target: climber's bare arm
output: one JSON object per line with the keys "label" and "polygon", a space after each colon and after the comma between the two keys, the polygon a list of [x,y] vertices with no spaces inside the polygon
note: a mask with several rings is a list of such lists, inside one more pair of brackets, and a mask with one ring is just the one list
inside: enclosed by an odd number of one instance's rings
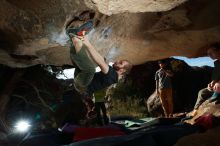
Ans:
{"label": "climber's bare arm", "polygon": [[90,42],[87,37],[84,37],[83,43],[87,46],[88,51],[90,54],[92,58],[95,62],[101,69],[101,71],[105,74],[107,74],[109,70],[109,66],[108,65],[105,61],[104,59],[94,47]]}

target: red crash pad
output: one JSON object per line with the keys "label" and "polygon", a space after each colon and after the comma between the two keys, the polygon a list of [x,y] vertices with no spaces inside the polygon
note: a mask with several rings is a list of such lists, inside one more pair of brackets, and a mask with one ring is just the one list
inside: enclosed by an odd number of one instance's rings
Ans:
{"label": "red crash pad", "polygon": [[113,136],[117,136],[124,135],[126,134],[119,129],[102,128],[83,128],[79,127],[81,128],[76,128],[74,136],[74,141],[79,141],[95,138],[100,137]]}

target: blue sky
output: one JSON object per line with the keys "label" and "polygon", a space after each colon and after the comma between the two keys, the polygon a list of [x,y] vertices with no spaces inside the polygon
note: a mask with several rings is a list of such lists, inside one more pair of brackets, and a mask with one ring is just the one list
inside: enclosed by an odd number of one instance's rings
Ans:
{"label": "blue sky", "polygon": [[[207,57],[191,58],[184,57],[178,56],[173,56],[173,57],[178,59],[183,60],[188,64],[191,66],[202,66],[206,65],[214,67],[212,66],[214,66],[213,61],[211,58]],[[56,78],[64,79],[68,79],[73,78],[74,74],[74,70],[76,69],[65,69],[64,72],[65,75],[60,75]],[[100,68],[97,68],[96,71],[100,71]],[[112,63],[111,64],[112,66]]]}
{"label": "blue sky", "polygon": [[213,62],[215,62],[209,57],[202,57],[194,58],[190,58],[179,56],[173,56],[173,57],[178,59],[183,60],[188,64],[191,66],[202,66],[206,65],[214,67],[212,66],[214,66]]}

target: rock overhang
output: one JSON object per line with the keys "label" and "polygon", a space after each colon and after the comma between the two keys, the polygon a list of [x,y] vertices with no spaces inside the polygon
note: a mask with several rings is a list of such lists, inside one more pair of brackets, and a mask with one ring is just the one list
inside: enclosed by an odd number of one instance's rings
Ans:
{"label": "rock overhang", "polygon": [[[102,55],[106,57],[108,61],[114,61],[118,59],[125,59],[129,60],[134,64],[141,64],[147,61],[155,60],[172,56],[176,56],[197,57],[206,55],[205,50],[208,45],[220,41],[220,25],[219,8],[217,7],[220,2],[216,0],[211,1],[205,0],[199,0],[191,2],[179,1],[171,1],[165,0],[160,3],[166,3],[166,9],[160,6],[158,0],[157,8],[153,12],[148,9],[149,5],[141,4],[153,1],[142,1],[134,3],[132,0],[128,1],[109,1],[109,7],[116,7],[108,9],[112,11],[110,16],[107,12],[101,11],[101,7],[104,1],[86,1],[75,0],[63,1],[59,0],[33,1],[22,0],[18,1],[6,0],[1,0],[0,41],[0,63],[13,67],[27,67],[37,64],[54,65],[59,66],[72,64],[69,55],[68,39],[64,30],[66,22],[71,18],[80,14],[81,12],[89,10],[96,13],[95,19],[99,23],[89,35],[89,37],[92,43]],[[134,6],[129,12],[129,7],[122,9],[116,9],[117,4],[121,8],[127,5]],[[146,6],[145,13],[143,7]]]}

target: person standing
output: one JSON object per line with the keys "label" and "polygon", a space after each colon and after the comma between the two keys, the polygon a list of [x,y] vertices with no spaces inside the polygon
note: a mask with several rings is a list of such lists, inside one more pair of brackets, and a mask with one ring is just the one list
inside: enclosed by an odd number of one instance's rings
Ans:
{"label": "person standing", "polygon": [[173,72],[172,71],[168,69],[168,64],[166,60],[160,60],[158,62],[160,69],[156,72],[155,76],[156,84],[156,91],[158,95],[159,95],[163,110],[164,110],[165,117],[172,117],[173,111],[173,101],[172,88],[171,77],[173,76]]}
{"label": "person standing", "polygon": [[[97,121],[98,125],[103,126],[101,125],[107,125],[109,124],[109,120],[107,114],[107,112],[105,104],[105,91],[107,90],[100,90],[94,93],[95,101],[95,110],[97,114]],[[103,123],[104,121],[104,124]]]}

